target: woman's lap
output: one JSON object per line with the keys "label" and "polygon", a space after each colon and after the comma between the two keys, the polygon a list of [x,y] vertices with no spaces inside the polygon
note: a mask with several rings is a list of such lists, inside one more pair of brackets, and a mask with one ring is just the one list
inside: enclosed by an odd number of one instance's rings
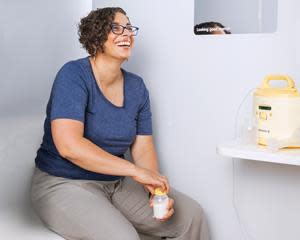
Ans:
{"label": "woman's lap", "polygon": [[86,240],[113,239],[112,240],[131,240],[139,239],[137,232],[128,220],[111,204],[107,195],[100,190],[96,193],[97,188],[101,189],[101,185],[91,183],[93,182],[72,180],[50,176],[43,172],[39,172],[33,177],[32,190],[32,203],[35,210],[46,226],[66,239],[75,240],[75,239]]}
{"label": "woman's lap", "polygon": [[70,240],[81,239],[91,240],[98,239],[116,239],[129,240],[139,239],[137,232],[152,236],[163,237],[171,237],[181,239],[190,239],[185,237],[180,237],[183,232],[188,231],[192,224],[193,218],[204,219],[204,215],[201,207],[197,202],[172,188],[169,196],[175,200],[174,208],[175,212],[173,216],[168,220],[164,222],[153,219],[153,211],[149,204],[148,192],[139,184],[127,176],[122,180],[108,185],[96,182],[98,181],[73,180],[51,176],[46,173],[36,170],[32,183],[32,200],[33,206],[45,225],[65,238]]}
{"label": "woman's lap", "polygon": [[112,200],[114,206],[120,210],[123,214],[133,225],[139,232],[155,236],[175,238],[179,236],[181,232],[187,228],[192,218],[196,215],[200,215],[199,217],[204,218],[204,214],[200,205],[194,200],[173,188],[168,195],[175,201],[174,206],[174,214],[169,220],[162,222],[153,218],[153,210],[149,205],[149,201],[148,194],[142,185],[139,184],[130,178],[125,178],[121,185],[119,190],[113,195]]}

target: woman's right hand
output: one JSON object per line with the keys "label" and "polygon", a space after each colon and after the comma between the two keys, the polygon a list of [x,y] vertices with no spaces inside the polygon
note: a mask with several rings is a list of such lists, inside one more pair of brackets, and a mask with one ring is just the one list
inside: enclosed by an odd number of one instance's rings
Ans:
{"label": "woman's right hand", "polygon": [[[169,191],[169,185],[168,181],[166,177],[161,175],[158,173],[145,168],[137,167],[136,165],[136,169],[135,174],[132,178],[136,181],[140,183],[145,186],[150,186],[154,187],[149,189],[154,189],[158,187],[159,187],[164,191],[170,192]],[[152,194],[154,193],[152,192],[151,192]]]}

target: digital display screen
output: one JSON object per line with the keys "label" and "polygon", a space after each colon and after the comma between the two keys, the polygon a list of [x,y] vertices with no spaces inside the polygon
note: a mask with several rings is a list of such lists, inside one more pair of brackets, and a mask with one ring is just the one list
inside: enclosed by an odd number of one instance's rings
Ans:
{"label": "digital display screen", "polygon": [[269,106],[259,106],[259,109],[262,110],[271,110],[271,107]]}

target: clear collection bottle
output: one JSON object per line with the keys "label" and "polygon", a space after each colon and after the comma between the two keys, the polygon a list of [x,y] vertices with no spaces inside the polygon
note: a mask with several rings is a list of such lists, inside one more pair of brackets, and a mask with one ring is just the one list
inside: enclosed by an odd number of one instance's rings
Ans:
{"label": "clear collection bottle", "polygon": [[154,193],[153,202],[153,211],[154,213],[153,217],[158,219],[162,219],[167,213],[168,209],[168,203],[169,199],[166,192],[161,190],[160,188],[156,188]]}

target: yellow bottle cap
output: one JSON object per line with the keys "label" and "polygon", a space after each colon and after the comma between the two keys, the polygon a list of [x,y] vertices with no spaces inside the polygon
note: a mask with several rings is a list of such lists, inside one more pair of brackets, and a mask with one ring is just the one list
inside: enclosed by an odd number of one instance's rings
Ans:
{"label": "yellow bottle cap", "polygon": [[162,190],[161,188],[156,188],[154,192],[155,195],[160,195],[160,196],[168,194],[167,193],[167,192]]}

